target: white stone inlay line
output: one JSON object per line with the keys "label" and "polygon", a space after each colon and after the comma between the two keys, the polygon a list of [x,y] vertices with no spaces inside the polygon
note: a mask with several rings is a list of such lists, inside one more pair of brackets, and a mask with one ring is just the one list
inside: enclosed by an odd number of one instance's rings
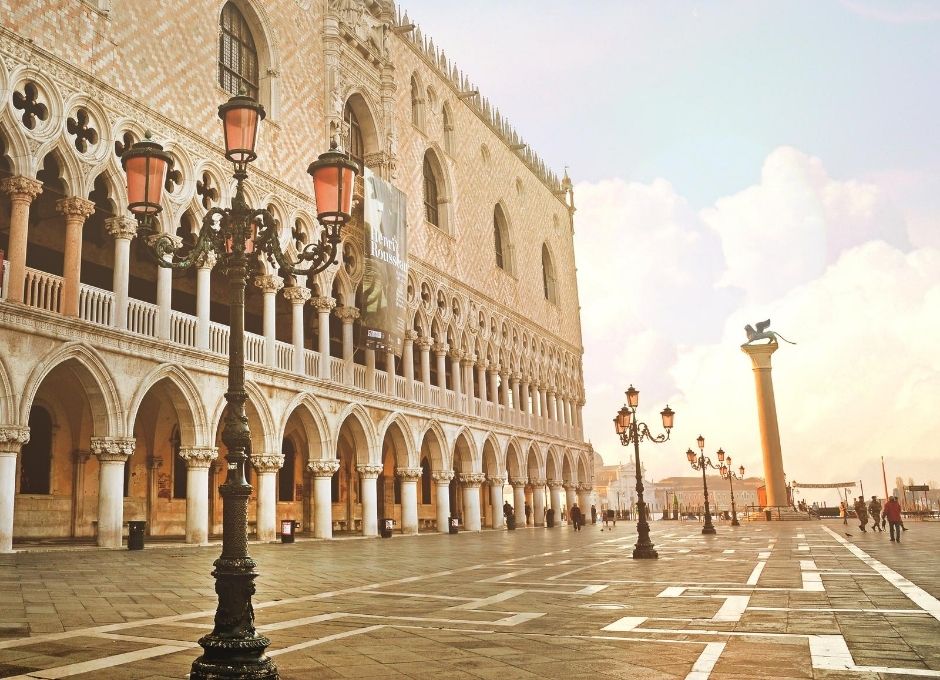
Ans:
{"label": "white stone inlay line", "polygon": [[30,673],[9,678],[6,680],[23,680],[46,679],[50,680],[99,671],[103,669],[190,649],[190,645],[182,643],[178,645],[164,645],[72,664],[47,669],[31,671]]}
{"label": "white stone inlay line", "polygon": [[940,621],[940,601],[913,583],[879,561],[870,556],[854,544],[848,541],[827,527],[821,527],[859,559],[878,573],[886,580],[893,585],[918,606],[936,619]]}
{"label": "white stone inlay line", "polygon": [[803,590],[813,592],[825,592],[825,587],[822,581],[820,572],[814,560],[800,560],[800,565]]}
{"label": "white stone inlay line", "polygon": [[602,628],[603,631],[619,632],[623,632],[635,630],[640,625],[647,620],[647,617],[623,617]]}
{"label": "white stone inlay line", "polygon": [[766,560],[770,558],[771,552],[769,551],[760,551],[758,554],[758,559],[761,560]]}
{"label": "white stone inlay line", "polygon": [[856,665],[843,636],[839,635],[809,635],[808,637],[813,669],[826,670],[851,671],[863,673],[878,673],[898,675],[908,675],[924,677],[940,677],[940,671],[934,670],[876,666],[862,666]]}
{"label": "white stone inlay line", "polygon": [[725,596],[725,602],[718,611],[712,618],[713,621],[720,622],[736,622],[740,621],[741,616],[747,608],[751,596],[743,595],[732,595],[730,596]]}
{"label": "white stone inlay line", "polygon": [[656,596],[659,597],[678,597],[682,595],[685,591],[687,587],[677,586],[669,586]]}
{"label": "white stone inlay line", "polygon": [[272,651],[268,652],[268,656],[273,657],[283,654],[296,651],[317,645],[348,637],[367,633],[384,628],[384,626],[380,624],[342,632],[307,641]]}
{"label": "white stone inlay line", "polygon": [[711,642],[706,644],[704,649],[694,664],[691,671],[685,678],[685,680],[708,680],[712,671],[725,647],[725,643],[717,642]]}
{"label": "white stone inlay line", "polygon": [[746,582],[746,585],[757,585],[758,581],[763,570],[766,564],[766,561],[759,561],[753,570]]}
{"label": "white stone inlay line", "polygon": [[731,554],[735,553],[735,550],[733,549],[725,549],[724,551],[723,549],[723,554]]}

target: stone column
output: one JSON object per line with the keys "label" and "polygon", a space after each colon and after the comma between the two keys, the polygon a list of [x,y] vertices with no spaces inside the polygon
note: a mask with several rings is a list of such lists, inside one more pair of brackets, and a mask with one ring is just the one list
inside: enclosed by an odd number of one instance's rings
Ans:
{"label": "stone column", "polygon": [[315,538],[332,539],[332,495],[331,484],[333,475],[339,470],[340,464],[339,460],[333,459],[325,460],[319,459],[308,462],[307,468],[314,477],[314,521],[313,534]]}
{"label": "stone column", "polygon": [[127,329],[128,299],[129,271],[130,250],[131,240],[137,235],[137,224],[134,219],[123,217],[110,217],[105,220],[105,225],[109,234],[114,238],[114,257],[112,287],[113,293],[111,325],[119,329]]}
{"label": "stone column", "polygon": [[[156,335],[158,339],[169,340],[171,335],[171,309],[172,287],[172,270],[164,267],[157,267],[157,308]],[[145,240],[148,246],[153,247],[158,238],[167,237],[172,241],[174,249],[178,249],[182,244],[182,239],[174,234],[162,233],[160,234],[150,234]]]}
{"label": "stone column", "polygon": [[521,381],[521,390],[520,407],[524,414],[529,414],[530,412],[529,405],[531,393],[530,392],[530,384],[527,376],[522,376]]}
{"label": "stone column", "polygon": [[547,385],[543,384],[539,384],[538,390],[539,394],[539,413],[540,417],[547,420],[548,416],[547,397]]}
{"label": "stone column", "polygon": [[430,378],[430,361],[429,352],[433,342],[431,338],[427,337],[421,337],[415,340],[420,352],[421,362],[421,378],[425,391],[426,399],[429,399],[431,379]]}
{"label": "stone column", "polygon": [[560,524],[561,520],[561,511],[564,506],[561,498],[562,482],[557,480],[550,480],[547,482],[550,489],[551,501],[551,506],[554,512],[556,524]]}
{"label": "stone column", "polygon": [[0,553],[12,553],[12,545],[14,514],[14,501],[16,490],[16,460],[24,444],[28,443],[30,435],[29,428],[15,425],[1,425],[0,430]]}
{"label": "stone column", "polygon": [[481,401],[485,403],[487,400],[487,385],[486,378],[487,360],[480,360],[477,367],[478,395]]}
{"label": "stone column", "polygon": [[251,462],[257,473],[256,532],[258,541],[269,542],[276,540],[277,528],[276,508],[277,496],[276,473],[283,466],[284,456],[279,453],[251,455]]}
{"label": "stone column", "polygon": [[577,488],[578,492],[578,505],[582,512],[588,517],[590,516],[591,498],[592,486],[584,483],[579,483]]}
{"label": "stone column", "polygon": [[304,323],[303,312],[304,303],[311,297],[311,291],[307,287],[293,286],[284,289],[284,297],[291,303],[292,323],[293,367],[293,373],[300,375],[305,375]]}
{"label": "stone column", "polygon": [[406,534],[417,534],[419,530],[418,517],[418,506],[417,483],[422,475],[422,470],[418,468],[398,468],[396,472],[400,479],[401,488],[402,532]]}
{"label": "stone column", "polygon": [[255,276],[254,285],[263,292],[263,335],[265,340],[264,359],[265,366],[276,367],[275,343],[276,339],[276,293],[284,287],[284,281],[282,277],[270,274]]}
{"label": "stone column", "polygon": [[204,545],[208,544],[209,524],[209,469],[218,456],[216,447],[180,448],[179,457],[186,461],[187,473],[186,528],[186,543]]}
{"label": "stone column", "polygon": [[386,388],[386,394],[390,396],[395,396],[395,385],[396,381],[395,360],[396,356],[393,350],[389,350],[385,352],[386,364],[385,370],[387,375]]}
{"label": "stone column", "polygon": [[460,482],[463,488],[464,522],[465,530],[470,531],[477,532],[481,530],[480,488],[486,478],[484,473],[460,473]]}
{"label": "stone column", "polygon": [[133,454],[136,443],[135,438],[92,437],[90,447],[91,451],[99,460],[99,476],[97,542],[98,547],[120,548],[122,544],[124,471],[127,459]]}
{"label": "stone column", "polygon": [[348,365],[352,363],[354,354],[353,322],[359,317],[359,311],[357,307],[345,306],[336,308],[334,313],[342,321],[342,331],[343,359]]}
{"label": "stone column", "polygon": [[311,298],[310,304],[317,310],[318,323],[319,377],[326,380],[331,379],[330,363],[329,340],[329,316],[330,312],[335,306],[335,300],[327,296],[319,296]]}
{"label": "stone column", "polygon": [[217,256],[214,251],[209,251],[200,256],[196,263],[196,314],[197,318],[196,335],[196,348],[204,350],[210,350],[210,321],[211,299],[211,273],[217,262]]}
{"label": "stone column", "polygon": [[11,204],[10,219],[10,230],[7,255],[9,267],[7,301],[23,303],[24,299],[24,292],[30,204],[42,191],[42,183],[37,180],[22,176],[17,176],[0,180],[0,190],[9,195]]}
{"label": "stone column", "polygon": [[577,502],[577,487],[576,483],[566,482],[564,484],[566,511],[570,510],[571,506]]}
{"label": "stone column", "polygon": [[443,400],[446,389],[446,357],[449,347],[447,343],[437,343],[431,348],[435,356],[437,372],[437,385],[442,393],[441,397]]}
{"label": "stone column", "polygon": [[786,487],[772,377],[771,355],[778,349],[778,344],[774,342],[769,344],[757,344],[743,345],[742,349],[751,359],[754,373],[764,472],[767,494],[767,505],[772,506],[787,506]]}
{"label": "stone column", "polygon": [[375,391],[375,370],[375,349],[365,349],[364,353],[365,357],[365,389],[371,391]]}
{"label": "stone column", "polygon": [[533,508],[534,522],[535,526],[544,526],[545,508],[545,491],[546,479],[532,479],[531,482],[534,488],[533,493]]}
{"label": "stone column", "polygon": [[489,393],[490,399],[494,405],[499,405],[500,401],[499,398],[499,365],[491,364],[488,368],[490,388]]}
{"label": "stone column", "polygon": [[405,380],[405,397],[411,401],[414,397],[414,388],[413,383],[415,379],[413,349],[414,343],[418,336],[416,331],[412,330],[407,330],[404,335],[402,355],[403,368],[403,372]]}
{"label": "stone column", "polygon": [[376,481],[383,468],[379,465],[357,465],[357,470],[360,476],[362,493],[361,499],[362,509],[362,536],[378,536],[377,495]]}
{"label": "stone column", "polygon": [[521,396],[520,387],[521,373],[514,373],[510,375],[511,384],[511,388],[513,399],[512,399],[515,410],[521,410]]}
{"label": "stone column", "polygon": [[463,382],[466,387],[466,394],[468,402],[468,409],[471,400],[475,397],[475,393],[473,373],[474,357],[471,355],[466,355],[461,359],[462,368],[464,373],[463,378]]}
{"label": "stone column", "polygon": [[63,278],[63,282],[60,300],[60,313],[65,316],[76,317],[79,312],[79,299],[82,243],[82,228],[86,219],[94,213],[95,207],[93,202],[80,197],[67,197],[56,201],[56,210],[65,216],[65,232]]}
{"label": "stone column", "polygon": [[464,353],[458,349],[454,349],[449,352],[449,356],[451,360],[451,369],[453,385],[453,390],[455,394],[456,404],[456,408],[460,410],[461,391],[461,360]]}
{"label": "stone column", "polygon": [[490,504],[492,508],[491,528],[496,529],[501,529],[504,525],[504,521],[502,508],[504,501],[503,489],[506,481],[506,478],[496,477],[491,477],[486,480],[490,487]]}
{"label": "stone column", "polygon": [[432,476],[436,489],[437,521],[437,528],[439,533],[449,533],[450,499],[449,486],[454,477],[454,472],[449,470],[433,471]]}
{"label": "stone column", "polygon": [[510,478],[510,483],[513,487],[514,511],[514,515],[517,527],[523,527],[526,525],[525,516],[525,489],[527,482],[526,478]]}
{"label": "stone column", "polygon": [[558,419],[556,397],[555,390],[552,388],[550,388],[547,393],[548,397],[548,414],[549,418],[553,421],[557,421]]}

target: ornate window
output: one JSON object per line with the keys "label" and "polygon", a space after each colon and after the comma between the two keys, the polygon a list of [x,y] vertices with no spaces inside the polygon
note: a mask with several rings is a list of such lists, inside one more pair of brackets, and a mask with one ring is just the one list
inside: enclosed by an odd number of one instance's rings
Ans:
{"label": "ornate window", "polygon": [[349,136],[347,146],[351,158],[362,166],[365,153],[364,148],[362,129],[359,121],[349,102],[345,104],[344,117],[349,126]]}
{"label": "ornate window", "polygon": [[418,128],[423,129],[423,107],[424,101],[421,95],[421,88],[418,82],[416,75],[412,75],[410,87],[411,102],[412,122]]}
{"label": "ornate window", "polygon": [[232,95],[243,93],[257,100],[259,95],[259,77],[258,54],[253,37],[246,19],[233,2],[229,1],[223,7],[220,18],[221,29],[219,55],[219,85]]}
{"label": "ornate window", "polygon": [[511,250],[507,220],[501,206],[497,204],[494,209],[493,220],[493,228],[495,259],[496,265],[508,273],[512,273]]}
{"label": "ornate window", "polygon": [[439,179],[431,162],[429,154],[425,153],[423,168],[425,217],[428,222],[436,226],[440,226],[439,211]]}
{"label": "ornate window", "polygon": [[543,243],[542,249],[543,290],[545,299],[553,303],[557,303],[557,299],[556,280],[554,266],[547,244]]}
{"label": "ornate window", "polygon": [[453,155],[454,153],[454,130],[452,118],[452,115],[447,104],[445,103],[442,108],[443,134],[443,145],[446,152]]}

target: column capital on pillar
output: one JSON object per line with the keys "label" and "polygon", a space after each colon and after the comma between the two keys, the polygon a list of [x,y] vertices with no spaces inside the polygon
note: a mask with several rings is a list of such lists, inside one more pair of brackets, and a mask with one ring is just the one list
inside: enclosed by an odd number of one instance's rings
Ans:
{"label": "column capital on pillar", "polygon": [[264,275],[259,275],[254,278],[254,285],[260,289],[265,293],[275,293],[284,287],[284,279],[279,276],[271,274],[262,274]]}
{"label": "column capital on pillar", "polygon": [[357,465],[356,469],[360,476],[365,479],[376,479],[382,472],[384,468],[380,465]]}
{"label": "column capital on pillar", "polygon": [[308,461],[306,468],[315,477],[321,478],[325,477],[330,478],[340,469],[340,461],[336,459],[319,459]]}
{"label": "column capital on pillar", "polygon": [[468,352],[463,356],[461,360],[461,364],[465,367],[471,366],[475,364],[476,360],[476,355]]}
{"label": "column capital on pillar", "polygon": [[538,488],[544,488],[546,485],[546,479],[542,478],[536,478],[530,480],[531,486]]}
{"label": "column capital on pillar", "polygon": [[0,180],[0,192],[7,193],[10,197],[12,201],[19,200],[27,200],[31,202],[43,192],[43,183],[38,180],[23,176],[14,176]]}
{"label": "column capital on pillar", "polygon": [[525,478],[510,477],[509,482],[514,488],[524,488],[528,484],[528,480]]}
{"label": "column capital on pillar", "polygon": [[547,485],[552,489],[559,489],[563,487],[564,483],[559,480],[547,480]]}
{"label": "column capital on pillar", "polygon": [[137,234],[137,223],[134,219],[122,216],[115,216],[104,219],[104,223],[108,232],[113,238],[129,240],[133,239]]}
{"label": "column capital on pillar", "polygon": [[500,373],[500,366],[498,363],[490,362],[487,368],[487,372],[491,374],[491,375]]}
{"label": "column capital on pillar", "polygon": [[213,269],[217,263],[218,257],[214,250],[208,250],[199,256],[195,263],[198,269]]}
{"label": "column capital on pillar", "polygon": [[95,204],[87,199],[73,196],[60,199],[56,202],[56,210],[67,217],[80,217],[84,220],[95,212]]}
{"label": "column capital on pillar", "polygon": [[302,304],[311,298],[311,292],[309,288],[298,286],[292,286],[283,288],[283,296],[293,304]]}
{"label": "column capital on pillar", "polygon": [[771,356],[779,347],[780,345],[776,342],[761,344],[747,344],[741,345],[742,351],[749,356],[752,362],[754,370],[769,370],[772,368],[771,363]]}
{"label": "column capital on pillar", "polygon": [[410,341],[414,342],[418,337],[418,332],[412,329],[410,329],[405,331],[404,336],[404,341]]}
{"label": "column capital on pillar", "polygon": [[334,314],[345,324],[351,324],[355,320],[359,318],[360,313],[358,308],[351,306],[344,306],[340,307],[335,307]]}
{"label": "column capital on pillar", "polygon": [[506,478],[500,477],[487,477],[487,482],[490,486],[495,487],[501,487],[505,486]]}
{"label": "column capital on pillar", "polygon": [[136,444],[136,438],[96,437],[92,437],[90,441],[90,451],[101,461],[125,462],[134,452]]}
{"label": "column capital on pillar", "polygon": [[28,443],[30,436],[30,428],[16,425],[0,425],[0,456],[17,455],[24,444]]}
{"label": "column capital on pillar", "polygon": [[330,311],[336,307],[336,303],[335,299],[329,296],[313,296],[310,300],[310,305],[314,307],[318,311]]}
{"label": "column capital on pillar", "polygon": [[470,488],[478,488],[486,481],[486,477],[484,473],[470,472],[472,473],[460,473],[459,479],[462,486]]}
{"label": "column capital on pillar", "polygon": [[464,353],[462,350],[455,348],[449,351],[448,355],[450,359],[454,361],[459,362],[463,359]]}
{"label": "column capital on pillar", "polygon": [[422,474],[422,468],[396,468],[396,475],[404,481],[415,481],[421,478]]}
{"label": "column capital on pillar", "polygon": [[422,351],[426,351],[430,350],[433,344],[433,339],[429,337],[423,336],[415,339],[415,345]]}
{"label": "column capital on pillar", "polygon": [[205,468],[209,468],[214,460],[218,458],[218,449],[215,447],[187,447],[180,449],[179,454],[180,458],[187,462],[187,469]]}
{"label": "column capital on pillar", "polygon": [[437,485],[447,485],[454,479],[455,473],[450,470],[440,470],[431,472],[432,478]]}
{"label": "column capital on pillar", "polygon": [[430,348],[435,354],[437,356],[442,356],[448,353],[449,347],[448,343],[436,343]]}
{"label": "column capital on pillar", "polygon": [[578,486],[576,483],[566,481],[562,483],[563,488],[567,491],[576,491]]}
{"label": "column capital on pillar", "polygon": [[577,491],[579,492],[590,493],[593,489],[593,485],[586,483],[579,483],[577,486]]}
{"label": "column capital on pillar", "polygon": [[266,473],[277,472],[283,466],[284,460],[283,454],[277,453],[270,453],[272,454],[252,455],[250,459],[252,464],[258,473]]}
{"label": "column capital on pillar", "polygon": [[520,383],[522,380],[522,375],[520,372],[516,372],[510,374],[511,381],[515,384]]}

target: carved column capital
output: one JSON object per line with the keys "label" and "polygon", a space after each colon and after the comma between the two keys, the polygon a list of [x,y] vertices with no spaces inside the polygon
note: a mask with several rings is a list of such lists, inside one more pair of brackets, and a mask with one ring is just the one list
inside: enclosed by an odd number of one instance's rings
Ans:
{"label": "carved column capital", "polygon": [[453,361],[460,362],[464,355],[463,351],[457,348],[450,350],[448,354],[449,358]]}
{"label": "carved column capital", "polygon": [[547,485],[552,489],[559,489],[563,487],[564,483],[559,480],[548,480]]}
{"label": "carved column capital", "polygon": [[284,279],[280,276],[269,274],[262,274],[264,275],[259,275],[254,278],[254,285],[263,291],[263,293],[275,293],[284,287]]}
{"label": "carved column capital", "polygon": [[471,353],[466,353],[461,360],[461,364],[465,367],[474,365],[476,359],[476,355]]}
{"label": "carved column capital", "polygon": [[360,317],[360,313],[358,308],[350,306],[344,306],[335,308],[334,314],[345,324],[350,324]]}
{"label": "carved column capital", "polygon": [[522,478],[510,477],[509,483],[515,488],[524,488],[528,484],[528,480],[526,478]]}
{"label": "carved column capital", "polygon": [[328,312],[336,307],[336,302],[332,297],[326,296],[315,296],[310,299],[310,304],[318,311],[324,311]]}
{"label": "carved column capital", "polygon": [[502,477],[488,477],[487,482],[490,486],[495,487],[502,487],[506,484],[506,479]]}
{"label": "carved column capital", "polygon": [[218,257],[214,250],[209,250],[200,255],[196,262],[197,269],[213,269],[217,263]]}
{"label": "carved column capital", "polygon": [[132,240],[137,234],[137,223],[134,219],[121,216],[117,216],[107,218],[103,221],[108,232],[113,238],[118,239]]}
{"label": "carved column capital", "polygon": [[515,384],[517,384],[521,382],[522,378],[522,374],[518,372],[517,372],[510,374],[511,381]]}
{"label": "carved column capital", "polygon": [[538,488],[544,488],[546,485],[546,479],[542,478],[531,479],[531,486]]}
{"label": "carved column capital", "polygon": [[7,193],[10,197],[11,201],[22,201],[31,202],[43,192],[43,183],[37,180],[23,176],[7,177],[0,181],[0,191]]}
{"label": "carved column capital", "polygon": [[277,453],[270,453],[272,454],[252,455],[250,459],[252,464],[258,473],[270,473],[277,472],[283,466],[284,460],[283,454]]}
{"label": "carved column capital", "polygon": [[68,197],[57,200],[56,204],[56,210],[67,218],[71,217],[85,219],[94,213],[95,207],[93,202],[80,197]]}
{"label": "carved column capital", "polygon": [[453,471],[449,470],[441,470],[439,471],[433,471],[431,475],[437,485],[447,485],[453,480],[455,475]]}
{"label": "carved column capital", "polygon": [[90,442],[90,451],[97,457],[99,461],[104,461],[125,462],[134,452],[136,444],[136,438],[93,437]]}
{"label": "carved column capital", "polygon": [[566,481],[562,483],[563,488],[567,491],[576,491],[578,485],[575,483]]}
{"label": "carved column capital", "polygon": [[383,466],[377,465],[357,465],[356,468],[360,476],[365,479],[376,479],[383,471]]}
{"label": "carved column capital", "polygon": [[473,472],[469,473],[460,473],[459,478],[461,485],[468,488],[478,488],[486,481],[486,477],[484,473],[478,473]]}
{"label": "carved column capital", "polygon": [[28,442],[30,438],[30,431],[28,427],[13,425],[2,425],[0,428],[0,456],[16,456],[20,451],[22,446]]}
{"label": "carved column capital", "polygon": [[415,341],[415,345],[422,351],[426,351],[430,350],[433,344],[433,340],[429,337],[420,337]]}
{"label": "carved column capital", "polygon": [[291,286],[283,288],[283,296],[293,304],[302,304],[311,298],[311,292],[309,288],[298,286]]}
{"label": "carved column capital", "polygon": [[404,336],[404,341],[410,341],[414,342],[418,337],[418,332],[412,329],[410,329],[405,331]]}
{"label": "carved column capital", "polygon": [[442,356],[446,354],[449,349],[449,345],[446,343],[436,343],[430,348],[436,356]]}
{"label": "carved column capital", "polygon": [[307,465],[307,470],[311,472],[316,477],[322,478],[325,477],[331,478],[340,468],[340,461],[335,459],[327,460],[318,459],[309,461]]}
{"label": "carved column capital", "polygon": [[396,468],[396,475],[404,481],[416,481],[422,477],[422,468]]}
{"label": "carved column capital", "polygon": [[180,449],[179,454],[180,458],[186,461],[188,468],[209,468],[214,460],[218,458],[218,450],[214,447],[189,447]]}

